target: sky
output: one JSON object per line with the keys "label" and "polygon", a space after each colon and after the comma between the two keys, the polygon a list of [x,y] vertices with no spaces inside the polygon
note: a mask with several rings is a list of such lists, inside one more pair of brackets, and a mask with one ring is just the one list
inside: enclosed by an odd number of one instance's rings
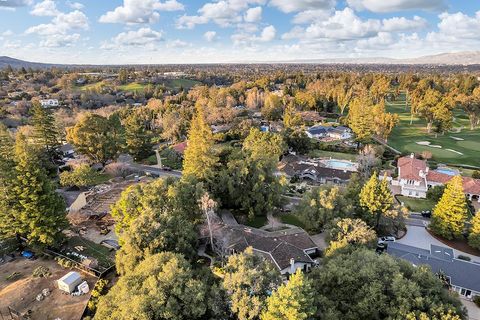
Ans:
{"label": "sky", "polygon": [[410,58],[439,53],[480,50],[480,0],[207,0],[0,0],[0,54],[30,61],[77,64],[224,63],[237,62],[278,61],[308,59],[376,57]]}

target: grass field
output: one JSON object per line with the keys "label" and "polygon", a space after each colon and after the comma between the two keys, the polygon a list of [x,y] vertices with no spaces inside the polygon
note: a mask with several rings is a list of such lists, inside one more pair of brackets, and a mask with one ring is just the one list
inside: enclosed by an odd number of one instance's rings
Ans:
{"label": "grass field", "polygon": [[[460,133],[449,132],[435,137],[435,133],[429,134],[426,131],[426,121],[418,117],[413,117],[413,121],[410,125],[410,113],[409,108],[405,108],[405,96],[403,93],[398,101],[391,103],[387,101],[387,111],[397,113],[400,117],[400,123],[393,130],[388,141],[390,146],[404,153],[431,151],[434,160],[442,163],[463,166],[461,165],[480,167],[480,128],[472,131],[469,128],[469,123],[467,115],[461,110],[455,110],[454,115],[454,129],[462,128]],[[428,141],[432,145],[440,145],[442,148],[418,145],[418,141]],[[447,150],[448,149],[454,150],[463,154]],[[452,137],[464,139],[462,140],[456,140]]]}
{"label": "grass field", "polygon": [[[186,91],[196,85],[200,85],[202,83],[196,80],[186,79],[167,79],[162,81],[162,83],[167,89],[172,90],[177,90],[183,87]],[[118,86],[117,88],[122,91],[134,91],[143,92],[147,84],[136,83],[138,82],[133,82],[127,84]],[[78,86],[77,89],[81,91],[97,90],[103,85],[112,85],[101,80],[100,82],[88,84],[82,86]]]}
{"label": "grass field", "polygon": [[397,199],[405,205],[410,211],[414,212],[431,211],[436,204],[434,201],[427,199],[419,199],[402,196],[397,196]]}
{"label": "grass field", "polygon": [[342,160],[346,160],[355,161],[357,154],[344,153],[328,151],[320,150],[313,150],[309,152],[308,156],[314,158],[330,158]]}
{"label": "grass field", "polygon": [[292,214],[282,214],[278,216],[283,223],[292,225],[297,226],[301,228],[305,228],[305,225],[296,215]]}

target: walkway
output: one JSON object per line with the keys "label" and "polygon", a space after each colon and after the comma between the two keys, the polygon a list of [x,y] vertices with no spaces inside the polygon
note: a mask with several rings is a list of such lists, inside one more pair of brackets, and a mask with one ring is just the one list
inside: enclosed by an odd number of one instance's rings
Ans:
{"label": "walkway", "polygon": [[[428,233],[425,227],[413,226],[407,226],[407,234],[401,239],[397,240],[397,242],[403,244],[408,245],[419,248],[430,250],[430,247],[432,244],[444,247],[448,247]],[[469,256],[473,261],[480,263],[480,257],[469,254],[452,248],[456,257],[459,255]]]}

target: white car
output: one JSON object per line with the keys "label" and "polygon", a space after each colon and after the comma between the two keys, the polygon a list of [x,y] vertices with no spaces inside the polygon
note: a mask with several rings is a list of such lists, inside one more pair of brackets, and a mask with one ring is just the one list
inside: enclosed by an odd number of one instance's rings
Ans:
{"label": "white car", "polygon": [[379,237],[378,239],[378,243],[383,243],[394,242],[396,241],[395,237],[391,236],[385,236],[383,237]]}

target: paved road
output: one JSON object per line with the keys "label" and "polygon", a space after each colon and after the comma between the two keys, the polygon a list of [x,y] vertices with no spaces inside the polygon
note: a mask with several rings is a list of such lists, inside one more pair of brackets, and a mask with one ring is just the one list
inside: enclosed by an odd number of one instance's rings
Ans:
{"label": "paved road", "polygon": [[[430,250],[431,243],[432,244],[440,246],[447,247],[447,246],[429,234],[425,228],[426,227],[422,227],[409,225],[407,228],[407,234],[401,239],[397,240],[397,242],[419,248]],[[460,254],[462,255],[469,256],[473,261],[480,262],[480,257],[475,256],[452,248],[456,257]]]}
{"label": "paved road", "polygon": [[129,166],[133,169],[137,171],[139,171],[147,173],[154,175],[158,177],[176,177],[180,178],[183,174],[179,171],[167,171],[154,166],[142,165],[143,164],[133,163],[129,163]]}
{"label": "paved road", "polygon": [[430,220],[427,218],[422,217],[421,214],[415,213],[411,213],[405,222],[407,226],[411,226],[424,227],[428,225]]}

